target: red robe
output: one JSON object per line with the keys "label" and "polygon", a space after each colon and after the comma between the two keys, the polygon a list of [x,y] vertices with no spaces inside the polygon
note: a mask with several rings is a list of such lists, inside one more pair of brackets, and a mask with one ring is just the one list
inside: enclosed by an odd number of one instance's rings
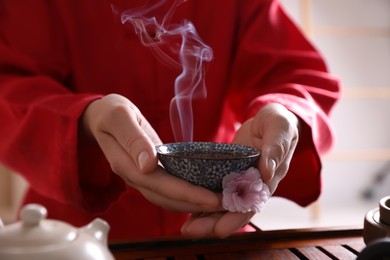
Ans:
{"label": "red robe", "polygon": [[[105,0],[58,0],[54,1],[26,0],[22,1],[0,1],[0,162],[23,176],[30,185],[25,201],[43,204],[48,210],[50,218],[60,219],[77,226],[84,225],[97,216],[108,221],[111,227],[110,240],[148,237],[178,233],[186,215],[168,212],[150,203],[113,173],[97,144],[87,142],[78,131],[79,120],[87,104],[103,95],[117,93],[126,96],[137,106],[159,134],[163,142],[174,142],[169,117],[169,104],[174,94],[173,84],[180,71],[167,66],[159,61],[148,48],[142,45],[129,24],[121,24],[119,16],[113,14],[110,2]],[[318,155],[332,147],[333,135],[328,116],[331,109],[339,97],[339,81],[328,73],[322,57],[305,38],[285,14],[276,0],[188,0],[177,8],[170,23],[179,23],[184,19],[190,20],[195,26],[200,36],[214,51],[214,60],[207,65],[206,81],[208,98],[194,100],[194,141],[219,141],[228,142],[234,137],[234,125],[251,117],[265,104],[275,102],[282,104],[299,116],[303,123],[300,140],[286,177],[282,181],[274,195],[284,197],[304,206],[316,200],[321,190],[320,174],[321,163]],[[114,4],[119,11],[134,6],[134,1],[117,0]],[[161,18],[161,14],[156,10],[157,17]]]}

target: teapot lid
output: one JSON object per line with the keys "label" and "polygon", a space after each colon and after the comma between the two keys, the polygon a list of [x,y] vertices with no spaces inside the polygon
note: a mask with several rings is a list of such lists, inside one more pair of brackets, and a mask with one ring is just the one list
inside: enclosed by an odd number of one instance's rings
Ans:
{"label": "teapot lid", "polygon": [[76,228],[64,222],[46,219],[47,215],[47,209],[38,204],[28,204],[21,209],[20,216],[21,221],[16,223],[0,227],[0,250],[5,249],[7,250],[13,248],[27,248],[45,246],[68,243],[76,239],[78,233]]}

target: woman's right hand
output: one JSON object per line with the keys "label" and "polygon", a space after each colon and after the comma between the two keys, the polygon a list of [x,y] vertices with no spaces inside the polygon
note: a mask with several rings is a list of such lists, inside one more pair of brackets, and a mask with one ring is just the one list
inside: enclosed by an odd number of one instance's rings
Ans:
{"label": "woman's right hand", "polygon": [[113,172],[118,175],[131,186],[140,191],[147,200],[165,209],[180,212],[210,212],[219,211],[221,208],[220,200],[216,194],[206,189],[189,183],[173,176],[166,172],[158,163],[155,146],[162,143],[160,139],[155,131],[149,123],[143,116],[140,111],[133,103],[123,96],[115,94],[111,94],[94,101],[87,107],[82,118],[83,128],[89,136],[96,140],[102,150],[110,165]]}

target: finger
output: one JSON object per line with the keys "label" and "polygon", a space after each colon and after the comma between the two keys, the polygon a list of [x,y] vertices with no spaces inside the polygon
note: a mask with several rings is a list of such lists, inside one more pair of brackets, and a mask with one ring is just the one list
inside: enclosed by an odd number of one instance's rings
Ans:
{"label": "finger", "polygon": [[149,201],[156,205],[158,205],[163,208],[169,211],[188,213],[211,212],[213,212],[217,209],[212,209],[208,207],[204,207],[199,205],[165,197],[157,193],[151,191],[140,186],[133,184],[135,183],[130,183],[130,185],[140,191],[145,198]]}
{"label": "finger", "polygon": [[276,170],[280,164],[284,159],[287,149],[289,149],[289,145],[286,140],[281,139],[281,137],[277,136],[273,133],[271,134],[265,135],[263,140],[261,152],[261,156],[259,162],[259,169],[261,173],[263,180],[267,182],[273,178]]}
{"label": "finger", "polygon": [[174,200],[185,202],[201,206],[203,208],[211,210],[217,210],[221,209],[221,201],[217,194],[207,189],[200,186],[194,185],[188,182],[171,175],[165,171],[162,167],[158,166],[153,172],[147,175],[149,177],[141,176],[133,176],[133,181],[139,185],[153,192],[161,195],[169,199]]}
{"label": "finger", "polygon": [[256,214],[253,212],[244,213],[232,212],[226,212],[219,220],[216,224],[214,231],[215,236],[216,236],[220,238],[225,238],[241,228],[249,223],[250,219]]}
{"label": "finger", "polygon": [[161,197],[158,201],[163,202],[162,198],[163,197],[167,198],[164,202],[167,206],[170,205],[166,202],[169,200],[190,204],[197,205],[197,207],[188,212],[197,212],[200,208],[204,211],[212,210],[210,211],[220,210],[222,206],[218,194],[199,186],[197,186],[173,176],[167,173],[163,168],[159,166],[152,172],[146,175],[136,174],[138,170],[134,162],[128,159],[128,155],[112,136],[104,133],[100,135],[100,136],[98,141],[113,171],[129,183],[131,183],[138,189],[142,189],[146,195],[146,189],[155,194],[159,194]]}
{"label": "finger", "polygon": [[183,235],[195,238],[212,237],[225,238],[249,223],[254,214],[253,212],[244,213],[228,212],[216,212],[218,213],[204,214],[193,214],[183,226],[182,225],[181,231]]}
{"label": "finger", "polygon": [[263,179],[267,181],[273,178],[276,170],[284,160],[289,152],[294,147],[290,145],[298,138],[298,129],[299,121],[297,117],[285,107],[279,104],[273,103],[265,106],[254,116],[254,121],[251,125],[251,131],[255,137],[256,135],[260,141],[259,145],[262,153],[259,163],[259,168],[261,172]]}
{"label": "finger", "polygon": [[181,229],[181,233],[185,236],[187,236],[193,238],[200,238],[211,237],[215,236],[214,229],[218,222],[221,217],[222,217],[224,213],[220,212],[216,212],[218,213],[206,214],[192,214],[190,218],[187,221],[182,227]]}
{"label": "finger", "polygon": [[129,156],[124,149],[120,146],[115,138],[111,134],[100,132],[96,139],[107,160],[109,163],[112,171],[117,174],[121,177],[126,180],[126,178],[130,178],[130,176],[127,176],[126,172],[138,173],[139,169],[137,168],[136,164]]}
{"label": "finger", "polygon": [[266,181],[266,183],[269,188],[271,194],[273,194],[277,187],[280,181],[284,178],[287,173],[295,148],[292,148],[284,160],[285,161],[282,161],[278,168],[277,168],[273,177],[273,178],[268,181]]}
{"label": "finger", "polygon": [[262,174],[263,181],[270,181],[274,176],[276,171],[285,160],[290,156],[291,156],[295,149],[298,137],[296,128],[283,118],[280,118],[275,121],[279,122],[265,130],[262,142],[262,152],[261,157],[259,161],[259,168]]}
{"label": "finger", "polygon": [[105,131],[113,136],[122,147],[137,166],[140,171],[144,173],[151,172],[156,166],[158,161],[155,149],[155,145],[161,143],[156,133],[138,109],[130,102],[126,100],[116,105],[111,113],[111,117],[109,118],[109,122],[105,127]]}

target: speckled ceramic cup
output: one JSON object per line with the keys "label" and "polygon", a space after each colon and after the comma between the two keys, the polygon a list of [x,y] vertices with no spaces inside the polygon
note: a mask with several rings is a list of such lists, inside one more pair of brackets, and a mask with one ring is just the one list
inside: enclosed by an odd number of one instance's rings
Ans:
{"label": "speckled ceramic cup", "polygon": [[168,172],[175,176],[185,180],[193,184],[202,186],[208,189],[218,192],[222,190],[222,181],[223,177],[231,172],[238,172],[243,171],[251,167],[256,167],[261,153],[256,149],[251,147],[242,145],[208,142],[179,142],[175,143],[164,144],[156,147],[158,157],[161,163]]}

